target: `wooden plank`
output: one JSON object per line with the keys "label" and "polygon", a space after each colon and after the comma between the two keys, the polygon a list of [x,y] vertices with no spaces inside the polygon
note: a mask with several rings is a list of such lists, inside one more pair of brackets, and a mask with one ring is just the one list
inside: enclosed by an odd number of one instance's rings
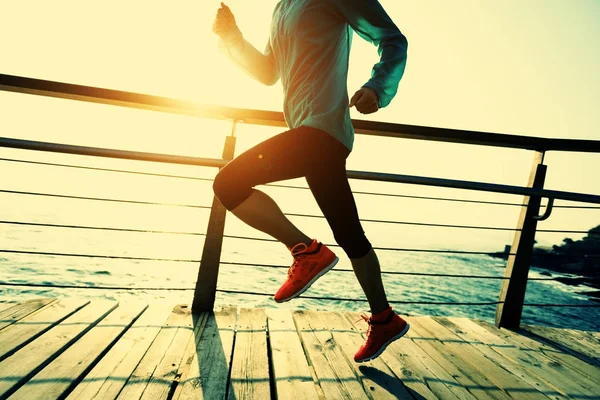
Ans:
{"label": "wooden plank", "polygon": [[0,331],[15,323],[21,319],[31,314],[56,301],[57,301],[57,298],[43,298],[31,300],[16,304],[0,312]]}
{"label": "wooden plank", "polygon": [[421,327],[420,320],[426,317],[410,317],[409,322],[411,325],[410,338],[427,354],[438,364],[452,376],[459,384],[468,389],[469,392],[478,399],[498,399],[511,400],[510,396],[504,392],[491,381],[487,378],[486,374],[474,368],[469,364],[449,350],[438,337]]}
{"label": "wooden plank", "polygon": [[0,302],[0,312],[4,311],[6,309],[11,307],[15,305],[17,303],[9,302]]}
{"label": "wooden plank", "polygon": [[112,345],[135,321],[148,306],[138,302],[120,306],[92,328],[87,333],[51,362],[24,385],[14,393],[13,397],[31,400],[55,399],[64,397],[77,382],[94,363],[105,354]]}
{"label": "wooden plank", "polygon": [[189,325],[185,327],[180,327],[166,353],[153,372],[152,377],[148,385],[141,398],[150,400],[167,399],[171,390],[178,384],[180,376],[177,372],[186,365],[184,357],[186,352],[189,348],[195,348],[196,341],[201,335],[205,325],[207,313],[192,314],[191,307],[186,305],[182,310],[181,306],[175,308],[175,311],[184,312],[188,317]]}
{"label": "wooden plank", "polygon": [[[472,395],[448,373],[441,367],[411,339],[415,334],[411,327],[404,339],[393,343],[375,360],[370,362],[379,370],[378,360],[383,361],[404,384],[413,397],[418,398],[433,399],[442,398],[451,399],[455,398],[466,399],[474,399]],[[369,325],[361,318],[359,313],[347,313],[346,316],[356,329],[365,332]],[[405,317],[410,324],[411,318]]]}
{"label": "wooden plank", "polygon": [[97,323],[117,307],[118,303],[110,301],[94,301],[42,335],[34,341],[0,362],[0,399],[14,392],[28,380],[52,361],[75,342]]}
{"label": "wooden plank", "polygon": [[252,399],[267,399],[271,398],[270,388],[269,367],[266,338],[266,312],[262,309],[250,309],[240,308],[238,317],[233,358],[231,366],[231,376],[228,396],[229,400]]}
{"label": "wooden plank", "polygon": [[83,307],[89,304],[89,300],[65,300],[63,299],[48,306],[36,313],[30,315],[14,324],[8,328],[0,331],[0,361],[6,358],[44,333]]}
{"label": "wooden plank", "polygon": [[281,400],[286,399],[292,400],[297,399],[318,399],[318,393],[297,331],[293,320],[292,313],[288,310],[266,309],[271,352],[270,353],[277,399]]}
{"label": "wooden plank", "polygon": [[567,329],[568,332],[581,339],[581,342],[592,349],[595,353],[597,357],[600,353],[600,336],[594,336],[600,334],[600,333],[596,332],[584,331],[572,329]]}
{"label": "wooden plank", "polygon": [[539,392],[532,386],[502,367],[496,364],[486,357],[474,343],[464,341],[442,325],[435,321],[430,317],[423,317],[419,319],[419,325],[430,333],[435,335],[439,340],[443,342],[447,349],[471,365],[471,368],[484,372],[490,381],[507,393],[512,397],[522,399],[546,399],[546,396]]}
{"label": "wooden plank", "polygon": [[203,331],[200,340],[195,342],[195,348],[186,352],[186,362],[178,385],[173,396],[173,400],[201,400],[224,399],[226,395],[230,363],[233,348],[237,311],[236,307],[224,307],[209,314]]}
{"label": "wooden plank", "polygon": [[68,396],[66,400],[111,399],[116,398],[154,340],[172,311],[172,307],[164,305],[150,305],[146,310],[89,373],[83,379]]}
{"label": "wooden plank", "polygon": [[413,399],[404,385],[386,365],[380,358],[373,360],[367,364],[357,364],[353,359],[355,353],[365,341],[360,332],[354,329],[353,325],[342,314],[334,312],[319,312],[320,317],[326,324],[335,342],[341,349],[357,377],[359,381],[370,398],[377,399]]}
{"label": "wooden plank", "polygon": [[337,399],[361,399],[367,396],[362,386],[358,381],[353,369],[349,364],[342,351],[327,329],[325,324],[316,311],[295,311],[293,316],[305,349],[320,385],[326,398]]}
{"label": "wooden plank", "polygon": [[[154,371],[165,356],[177,335],[180,329],[190,329],[193,322],[189,312],[184,312],[176,306],[172,311],[167,321],[158,334],[152,344],[135,369],[119,394],[118,399],[140,399],[153,377]],[[172,380],[162,382],[163,384],[172,385]]]}
{"label": "wooden plank", "polygon": [[522,346],[522,350],[537,357],[542,356],[546,357],[552,360],[554,365],[559,368],[571,369],[584,376],[597,382],[600,375],[600,368],[591,365],[572,355],[556,349],[539,340],[535,340],[517,333],[513,331],[505,329],[499,329],[486,321],[478,320],[473,321],[492,333],[508,341],[513,341]]}
{"label": "wooden plank", "polygon": [[577,335],[570,331],[556,328],[528,325],[521,327],[519,333],[531,337],[538,337],[545,341],[552,346],[560,349],[581,359],[587,363],[600,368],[600,354],[593,348],[581,342],[582,338],[581,335]]}
{"label": "wooden plank", "polygon": [[600,388],[591,381],[589,386],[579,384],[587,379],[563,367],[557,368],[554,361],[543,356],[537,357],[521,349],[519,345],[514,342],[510,342],[495,335],[474,322],[466,318],[448,318],[438,317],[434,319],[452,331],[465,340],[472,343],[479,342],[478,347],[483,347],[486,356],[492,360],[510,370],[513,374],[517,375],[548,397],[555,399],[583,397],[595,391],[600,394]]}
{"label": "wooden plank", "polygon": [[[563,342],[567,347],[595,360],[598,361],[600,354],[600,340],[596,339],[588,332],[571,329],[545,327],[550,331],[555,332],[557,338],[563,338]],[[538,326],[527,326],[525,327],[537,328],[541,328]]]}
{"label": "wooden plank", "polygon": [[184,349],[182,358],[175,376],[175,384],[171,388],[169,396],[169,400],[173,398],[176,390],[188,379],[189,373],[192,368],[192,364],[197,361],[198,345],[200,342],[209,317],[211,313],[207,312],[203,312],[199,313],[193,313],[194,332]]}

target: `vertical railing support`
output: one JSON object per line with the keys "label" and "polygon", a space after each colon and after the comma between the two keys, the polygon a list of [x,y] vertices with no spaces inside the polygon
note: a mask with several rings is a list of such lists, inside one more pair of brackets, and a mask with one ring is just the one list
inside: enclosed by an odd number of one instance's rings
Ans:
{"label": "vertical railing support", "polygon": [[[496,313],[495,326],[516,330],[519,329],[528,276],[532,255],[537,223],[536,218],[539,214],[541,198],[525,196],[513,241],[505,272],[505,278],[502,284]],[[543,189],[547,167],[543,164],[544,152],[536,152],[532,169],[528,184],[529,188]]]}
{"label": "vertical railing support", "polygon": [[[205,311],[212,311],[214,306],[218,276],[225,223],[227,211],[215,195],[213,199],[211,211],[199,269],[197,278],[192,306],[192,311],[195,313]],[[237,121],[233,121],[232,135],[226,137],[223,153],[223,160],[232,160],[234,156],[236,139],[235,132]]]}

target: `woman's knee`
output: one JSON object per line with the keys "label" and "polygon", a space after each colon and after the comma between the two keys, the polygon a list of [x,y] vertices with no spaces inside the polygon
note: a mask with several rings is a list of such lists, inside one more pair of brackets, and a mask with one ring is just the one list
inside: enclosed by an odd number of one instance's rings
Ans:
{"label": "woman's knee", "polygon": [[347,229],[342,229],[333,234],[336,241],[350,259],[354,259],[361,258],[369,253],[372,247],[371,244],[362,231],[360,232],[352,232]]}
{"label": "woman's knee", "polygon": [[252,193],[252,187],[244,184],[242,180],[237,177],[235,173],[232,173],[232,170],[226,167],[220,170],[215,177],[213,184],[213,192],[225,208],[231,211],[245,200]]}

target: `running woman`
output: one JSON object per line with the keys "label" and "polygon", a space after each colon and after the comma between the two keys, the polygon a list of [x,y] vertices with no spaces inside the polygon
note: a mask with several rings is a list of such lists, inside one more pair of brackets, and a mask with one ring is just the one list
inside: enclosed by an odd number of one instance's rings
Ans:
{"label": "running woman", "polygon": [[[286,280],[274,296],[276,302],[289,301],[304,292],[320,277],[334,267],[339,259],[328,247],[303,233],[287,219],[272,198],[254,187],[272,182],[304,177],[314,197],[332,230],[335,240],[349,258],[356,276],[368,300],[372,314],[371,318],[363,317],[369,324],[366,343],[360,347],[354,358],[356,362],[364,362],[378,357],[390,343],[404,335],[410,326],[393,311],[387,300],[381,277],[379,261],[362,228],[346,173],[346,160],[353,148],[354,132],[348,108],[355,107],[361,114],[371,114],[388,105],[396,94],[399,82],[404,73],[407,55],[407,40],[377,0],[283,0],[278,2],[273,12],[269,40],[263,53],[245,40],[230,9],[221,2],[212,30],[219,36],[231,59],[258,81],[271,86],[281,79],[284,91],[284,116],[290,129],[259,144],[235,158],[218,173],[214,182],[214,192],[225,208],[249,225],[272,236],[287,246],[293,258]],[[378,47],[380,60],[372,69],[371,77],[349,100],[347,80],[352,31]]]}

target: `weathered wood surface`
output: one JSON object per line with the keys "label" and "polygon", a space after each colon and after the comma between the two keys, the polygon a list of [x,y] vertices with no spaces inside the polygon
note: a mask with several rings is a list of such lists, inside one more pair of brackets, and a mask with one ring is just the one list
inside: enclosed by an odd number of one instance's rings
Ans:
{"label": "weathered wood surface", "polygon": [[0,302],[0,312],[15,305],[17,303],[9,302]]}
{"label": "weathered wood surface", "polygon": [[236,330],[236,336],[230,376],[230,382],[228,398],[232,400],[239,399],[265,399],[270,398],[269,362],[267,352],[266,321],[265,311],[261,309],[251,309],[241,308],[239,312]]}
{"label": "weathered wood surface", "polygon": [[462,338],[470,341],[481,350],[486,356],[526,381],[549,398],[559,399],[564,397],[568,394],[583,397],[590,393],[600,393],[600,384],[591,381],[585,377],[541,354],[533,351],[526,351],[519,343],[508,338],[504,338],[487,330],[474,322],[466,318],[440,318],[434,318]]}
{"label": "weathered wood surface", "polygon": [[113,311],[119,304],[105,301],[94,301],[53,328],[26,346],[15,352],[0,363],[0,398],[7,396],[31,379],[34,375],[51,362],[79,339],[96,324]]}
{"label": "weathered wood surface", "polygon": [[589,339],[586,335],[577,332],[579,331],[537,326],[524,326],[520,332],[533,338],[538,337],[552,345],[554,347],[558,347],[569,353],[574,354],[587,362],[600,368],[600,340]]}
{"label": "weathered wood surface", "polygon": [[8,329],[0,331],[0,361],[14,353],[22,347],[83,307],[89,304],[89,300],[70,300],[66,301],[55,302],[37,313],[17,322]]}
{"label": "weathered wood surface", "polygon": [[331,334],[316,311],[299,311],[294,313],[294,318],[308,358],[314,370],[318,382],[326,398],[337,399],[358,399],[367,398],[363,387],[358,381],[354,372],[341,350],[336,344]]}
{"label": "weathered wood surface", "polygon": [[188,305],[171,306],[130,302],[45,299],[9,305],[0,311],[19,318],[0,331],[0,399],[187,399],[486,399],[596,399],[600,391],[600,368],[595,365],[600,349],[597,333],[528,326],[520,333],[499,328],[488,322],[452,317],[405,317],[412,327],[405,337],[391,344],[378,359],[362,364],[353,362],[353,355],[364,342],[367,325],[357,313],[342,313],[330,311],[220,308],[212,312],[192,313]]}
{"label": "weathered wood surface", "polygon": [[174,400],[192,400],[224,399],[226,395],[236,325],[237,309],[232,307],[223,307],[210,314],[206,313],[206,324],[201,334],[196,337],[192,347],[190,346],[186,349],[185,362],[182,368],[180,380],[173,397]]}
{"label": "weathered wood surface", "polygon": [[[403,340],[392,343],[380,357],[403,382],[414,396],[428,399],[447,398],[472,399],[476,398],[455,379],[459,377],[460,371],[450,363],[446,361],[446,370],[435,360],[445,360],[444,354],[435,351],[433,346],[428,347],[426,351],[419,346],[418,339],[423,339],[412,326],[405,337],[412,340]],[[359,313],[352,313],[347,315],[354,321],[361,320],[355,323],[365,332],[367,325],[360,317]],[[412,323],[411,319],[407,320]]]}
{"label": "weathered wood surface", "polygon": [[21,319],[39,310],[55,301],[55,299],[45,298],[39,299],[31,300],[16,304],[0,312],[0,330],[1,330],[15,323]]}
{"label": "weathered wood surface", "polygon": [[83,379],[69,395],[66,400],[111,399],[116,398],[165,323],[171,312],[173,307],[164,306],[150,306],[136,321],[133,325]]}
{"label": "weathered wood surface", "polygon": [[90,366],[94,364],[119,336],[130,327],[133,322],[146,308],[146,304],[131,304],[123,306],[119,306],[94,326],[82,337],[46,366],[15,393],[14,396],[30,400],[62,398]]}
{"label": "weathered wood surface", "polygon": [[342,351],[348,363],[353,370],[369,397],[375,399],[412,399],[412,397],[404,385],[381,359],[376,359],[366,365],[364,365],[353,362],[353,358],[356,352],[365,341],[365,339],[361,334],[366,330],[358,328],[340,313],[324,311],[318,313],[331,333],[333,339],[336,344]]}
{"label": "weathered wood surface", "polygon": [[[175,376],[170,369],[180,365],[166,365],[165,361],[171,358],[170,353],[179,351],[182,353],[192,332],[193,328],[192,314],[187,310],[183,310],[180,306],[176,306],[166,322],[133,372],[117,398],[122,399],[140,399],[148,392],[156,393],[156,399],[166,398]],[[180,345],[184,348],[175,348]],[[180,359],[184,356],[180,353]]]}
{"label": "weathered wood surface", "polygon": [[312,373],[305,356],[303,348],[294,323],[292,314],[288,311],[268,309],[267,313],[271,350],[271,359],[276,392],[278,399],[300,400],[301,399],[314,400],[318,399],[317,389],[313,382]]}

